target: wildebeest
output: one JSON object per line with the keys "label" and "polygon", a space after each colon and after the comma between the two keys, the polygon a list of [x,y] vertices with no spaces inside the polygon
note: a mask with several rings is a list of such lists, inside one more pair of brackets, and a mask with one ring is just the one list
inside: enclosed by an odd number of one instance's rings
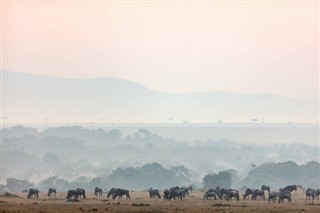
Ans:
{"label": "wildebeest", "polygon": [[76,199],[81,198],[82,195],[83,199],[87,198],[86,197],[85,192],[85,190],[81,188],[77,188],[76,190],[70,190],[68,191],[66,199],[72,199],[70,198]]}
{"label": "wildebeest", "polygon": [[268,203],[269,202],[270,203],[272,199],[273,203],[275,203],[278,193],[274,192],[273,192],[269,193]]}
{"label": "wildebeest", "polygon": [[162,192],[164,193],[163,198],[166,200],[170,200],[170,191],[167,189],[166,189]]}
{"label": "wildebeest", "polygon": [[278,191],[283,192],[289,191],[290,193],[295,190],[297,190],[297,186],[295,185],[289,185],[283,188],[279,188],[281,189]]}
{"label": "wildebeest", "polygon": [[189,189],[185,187],[181,187],[180,190],[182,191],[183,195],[184,198],[186,195],[189,196]]}
{"label": "wildebeest", "polygon": [[284,203],[284,199],[287,199],[289,204],[290,202],[291,204],[292,199],[291,198],[291,192],[289,190],[287,191],[282,190],[279,194],[279,198],[278,202],[281,203],[281,202]]}
{"label": "wildebeest", "polygon": [[97,196],[102,196],[102,188],[98,187],[95,187],[94,195]]}
{"label": "wildebeest", "polygon": [[320,189],[317,189],[316,192],[316,197],[319,198],[320,194]]}
{"label": "wildebeest", "polygon": [[107,195],[108,199],[112,194],[112,198],[115,199],[117,197],[122,199],[122,195],[126,195],[127,199],[130,199],[129,191],[125,189],[115,188],[111,188],[108,193]]}
{"label": "wildebeest", "polygon": [[30,198],[32,197],[35,198],[39,198],[39,193],[38,195],[39,191],[39,190],[32,188],[31,189],[30,187],[29,192],[27,196],[27,198],[31,199]]}
{"label": "wildebeest", "polygon": [[229,189],[226,189],[223,188],[219,189],[219,198],[222,199],[226,196],[227,196],[228,192],[229,194]]}
{"label": "wildebeest", "polygon": [[179,198],[177,199],[183,200],[181,199],[185,197],[185,190],[180,188],[180,187],[177,186],[175,187],[170,188],[169,199],[169,200]]}
{"label": "wildebeest", "polygon": [[108,198],[115,193],[117,189],[115,188],[111,188],[108,193],[107,195],[107,199]]}
{"label": "wildebeest", "polygon": [[311,200],[312,197],[312,201],[313,201],[317,193],[317,191],[316,190],[312,188],[308,188],[306,191],[306,202],[307,200]]}
{"label": "wildebeest", "polygon": [[80,199],[82,195],[83,199],[85,199],[86,198],[85,191],[83,188],[77,188],[76,191],[78,192],[79,196]]}
{"label": "wildebeest", "polygon": [[233,198],[235,198],[235,200],[239,201],[240,197],[239,195],[239,191],[234,189],[229,189],[228,200],[227,198],[228,201]]}
{"label": "wildebeest", "polygon": [[251,195],[252,196],[255,190],[256,189],[252,189],[248,188],[249,189],[246,189],[244,196],[243,194],[243,199],[245,199]]}
{"label": "wildebeest", "polygon": [[269,195],[270,193],[270,186],[264,185],[262,185],[261,188],[261,190],[266,191],[268,191]]}
{"label": "wildebeest", "polygon": [[226,198],[225,199],[228,201],[232,199],[233,198],[235,198],[235,200],[239,201],[239,191],[234,189],[222,189],[224,188],[220,189],[219,196],[220,199]]}
{"label": "wildebeest", "polygon": [[78,190],[69,190],[67,193],[66,199],[71,199],[72,198],[76,200],[76,198],[77,200],[79,195],[77,191]]}
{"label": "wildebeest", "polygon": [[156,196],[161,199],[161,196],[158,189],[156,189],[150,188],[149,190],[149,194],[150,198],[155,198]]}
{"label": "wildebeest", "polygon": [[48,193],[48,197],[52,197],[51,196],[53,193],[56,197],[56,192],[57,194],[56,189],[52,188],[49,188]]}
{"label": "wildebeest", "polygon": [[114,190],[114,192],[112,196],[113,200],[114,199],[117,197],[118,197],[122,199],[122,196],[125,195],[126,195],[127,199],[130,199],[129,190],[123,189],[117,188],[119,189]]}
{"label": "wildebeest", "polygon": [[203,196],[203,199],[209,199],[209,197],[213,197],[216,201],[217,199],[217,193],[213,191],[206,191]]}
{"label": "wildebeest", "polygon": [[256,189],[253,194],[252,196],[252,200],[257,200],[257,198],[260,198],[265,199],[264,191],[259,189]]}

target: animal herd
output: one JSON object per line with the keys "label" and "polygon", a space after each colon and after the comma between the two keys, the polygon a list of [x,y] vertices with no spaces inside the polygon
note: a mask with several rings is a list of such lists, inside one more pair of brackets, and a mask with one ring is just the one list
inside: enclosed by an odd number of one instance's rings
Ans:
{"label": "animal herd", "polygon": [[[270,187],[266,185],[262,185],[260,189],[255,189],[247,188],[242,196],[244,200],[248,199],[255,200],[268,200],[269,203],[278,201],[278,203],[284,203],[286,199],[289,204],[292,200],[292,192],[300,188],[303,190],[302,186],[293,185],[289,185],[285,187],[281,188],[276,192],[274,191],[270,192]],[[150,198],[157,198],[161,199],[162,196],[166,200],[181,200],[190,195],[190,192],[192,192],[192,187],[182,187],[177,186],[167,189],[163,190],[163,194],[161,197],[160,190],[151,188],[148,190]],[[225,188],[220,188],[218,185],[216,188],[212,188],[204,192],[203,199],[211,199],[217,200],[217,199],[230,201],[233,200],[240,201],[240,195],[239,191],[235,189]],[[130,199],[130,195],[129,190],[125,189],[117,188],[111,188],[107,193],[107,198],[112,197],[112,199],[120,199],[124,196],[128,199]],[[68,200],[72,199],[76,200],[81,198],[86,200],[86,191],[82,188],[68,190],[66,198]],[[320,196],[320,189],[308,188],[305,191],[306,201],[312,201]],[[28,192],[27,198],[39,198],[39,190],[32,188],[30,188]],[[94,192],[94,196],[102,196],[103,192],[102,188],[98,187],[95,187]],[[57,191],[53,188],[49,188],[48,193],[48,197],[56,196]],[[266,194],[268,195],[268,199],[266,199]]]}

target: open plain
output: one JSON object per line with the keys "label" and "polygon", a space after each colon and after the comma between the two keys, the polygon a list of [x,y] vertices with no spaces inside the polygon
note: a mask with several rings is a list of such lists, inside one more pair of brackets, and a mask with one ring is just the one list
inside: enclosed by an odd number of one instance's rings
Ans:
{"label": "open plain", "polygon": [[300,191],[292,192],[292,203],[269,203],[265,200],[246,200],[240,199],[240,201],[225,201],[209,199],[204,201],[202,192],[193,192],[183,200],[175,200],[167,201],[163,199],[150,199],[148,192],[130,192],[131,200],[124,198],[122,200],[118,199],[107,198],[105,193],[102,197],[95,197],[92,192],[87,193],[87,198],[79,201],[68,202],[66,198],[66,193],[61,192],[57,193],[56,197],[48,198],[45,192],[41,192],[38,199],[26,199],[26,193],[16,193],[17,197],[10,198],[8,197],[1,197],[0,201],[1,213],[29,213],[33,212],[44,213],[54,213],[59,212],[63,213],[80,212],[111,212],[115,213],[120,212],[149,213],[154,213],[167,212],[171,213],[178,212],[184,212],[188,213],[195,212],[219,212],[224,213],[247,212],[319,212],[320,208],[320,199],[316,199],[313,201],[306,201],[304,192]]}

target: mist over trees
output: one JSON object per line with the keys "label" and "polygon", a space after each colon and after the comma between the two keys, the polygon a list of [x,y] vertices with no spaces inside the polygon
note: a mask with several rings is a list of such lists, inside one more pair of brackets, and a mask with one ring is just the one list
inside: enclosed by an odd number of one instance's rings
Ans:
{"label": "mist over trees", "polygon": [[125,135],[121,129],[87,129],[79,126],[47,128],[42,131],[21,126],[17,126],[7,129],[3,129],[2,154],[3,161],[2,174],[3,181],[2,189],[13,191],[20,191],[32,186],[36,186],[44,190],[49,187],[56,187],[60,192],[72,188],[83,187],[90,191],[97,185],[105,189],[112,187],[121,187],[136,190],[145,189],[151,187],[163,189],[175,185],[185,186],[193,184],[200,188],[210,188],[220,186],[239,188],[243,186],[255,188],[268,183],[273,189],[288,184],[299,184],[310,187],[320,187],[319,147],[315,147],[302,144],[272,144],[268,145],[250,144],[240,144],[226,139],[183,142],[174,139],[161,137],[144,128],[137,129],[135,132]]}

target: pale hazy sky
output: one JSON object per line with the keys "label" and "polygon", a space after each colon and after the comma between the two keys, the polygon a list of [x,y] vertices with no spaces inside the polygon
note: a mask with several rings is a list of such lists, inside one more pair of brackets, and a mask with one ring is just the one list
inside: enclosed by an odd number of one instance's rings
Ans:
{"label": "pale hazy sky", "polygon": [[6,70],[72,78],[93,78],[101,76],[112,76],[138,82],[153,90],[176,92],[209,91],[220,91],[242,93],[257,93],[264,92],[300,98],[317,99],[319,83],[319,8],[317,2],[304,2],[260,3],[254,2],[228,3],[206,2],[195,3],[177,2],[154,3],[145,1],[132,3],[98,2],[94,3],[68,2],[24,2],[2,1],[2,63],[2,68]]}

